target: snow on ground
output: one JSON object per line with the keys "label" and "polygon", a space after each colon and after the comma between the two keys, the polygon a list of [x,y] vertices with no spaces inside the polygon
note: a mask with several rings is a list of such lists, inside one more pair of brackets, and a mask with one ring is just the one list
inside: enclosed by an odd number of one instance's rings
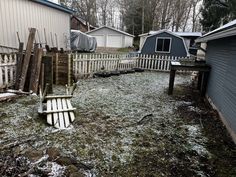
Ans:
{"label": "snow on ground", "polygon": [[[179,155],[182,153],[189,157],[188,152],[193,150],[202,155],[207,154],[207,150],[203,147],[207,139],[202,138],[201,127],[189,125],[184,125],[183,120],[174,112],[177,106],[183,104],[191,105],[191,102],[173,101],[171,96],[166,95],[169,79],[168,73],[145,72],[104,78],[81,80],[72,100],[72,104],[77,108],[76,113],[76,120],[70,128],[65,130],[58,130],[47,125],[45,120],[37,114],[39,98],[34,96],[20,98],[14,102],[1,104],[0,109],[1,122],[0,127],[1,131],[0,135],[1,139],[0,144],[6,143],[13,140],[21,140],[27,136],[38,139],[29,145],[34,148],[43,150],[49,147],[56,147],[64,154],[73,157],[87,164],[92,164],[93,169],[86,171],[87,176],[98,176],[115,175],[122,176],[129,175],[133,176],[137,173],[144,175],[148,173],[153,174],[163,174],[167,176],[172,174],[165,168],[183,168],[178,166],[186,160]],[[182,84],[190,81],[190,76],[177,75],[175,84]],[[191,175],[200,163],[196,157],[194,163],[191,159],[189,163],[193,163],[191,168],[186,169]],[[52,176],[57,176],[57,171],[63,172],[64,168],[52,163]],[[56,87],[54,92],[63,94],[65,89],[62,87]],[[28,148],[22,145],[20,151],[24,152]],[[190,107],[191,111],[199,111],[194,108]],[[151,163],[146,167],[144,163]],[[198,169],[198,173],[205,173]],[[157,164],[160,168],[154,168]]]}

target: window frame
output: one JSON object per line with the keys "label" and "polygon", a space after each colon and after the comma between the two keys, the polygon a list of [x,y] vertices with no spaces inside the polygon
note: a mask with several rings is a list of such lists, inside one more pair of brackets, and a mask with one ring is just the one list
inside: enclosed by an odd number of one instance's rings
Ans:
{"label": "window frame", "polygon": [[[156,38],[155,51],[157,53],[170,53],[172,44],[172,38],[170,37],[158,37]],[[157,51],[157,47],[158,39],[165,39],[163,40],[168,39],[170,40],[169,48],[169,51]]]}

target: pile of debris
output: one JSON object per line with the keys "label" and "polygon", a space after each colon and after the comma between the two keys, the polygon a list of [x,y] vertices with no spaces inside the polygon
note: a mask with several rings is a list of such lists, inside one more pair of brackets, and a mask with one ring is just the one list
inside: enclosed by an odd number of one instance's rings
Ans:
{"label": "pile of debris", "polygon": [[[15,95],[30,94],[38,94],[40,87],[43,91],[47,83],[48,85],[48,93],[52,93],[52,88],[54,84],[72,85],[73,79],[73,71],[72,73],[73,64],[72,59],[69,54],[65,52],[62,47],[59,52],[57,47],[50,48],[46,43],[45,49],[42,48],[42,44],[38,43],[34,43],[37,29],[31,28],[29,32],[28,40],[25,51],[24,48],[24,43],[20,42],[18,51],[17,55],[17,59],[15,83],[13,89],[6,91],[12,99]],[[4,94],[0,94],[0,100],[8,100],[8,95]]]}

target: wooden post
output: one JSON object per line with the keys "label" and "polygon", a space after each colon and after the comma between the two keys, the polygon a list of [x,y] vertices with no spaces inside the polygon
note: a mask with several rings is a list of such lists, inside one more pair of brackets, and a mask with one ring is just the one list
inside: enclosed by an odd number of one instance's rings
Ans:
{"label": "wooden post", "polygon": [[200,90],[201,89],[202,81],[203,72],[200,72],[199,70],[198,76],[197,89]]}
{"label": "wooden post", "polygon": [[36,59],[35,71],[33,76],[32,77],[30,86],[30,90],[34,91],[33,92],[33,93],[37,93],[38,92],[39,82],[40,73],[41,67],[42,57],[43,53],[43,49],[42,48],[38,48],[40,49],[37,49],[36,55],[35,59]]}
{"label": "wooden post", "polygon": [[44,90],[45,85],[44,78],[44,65],[45,64],[41,63],[41,67],[40,76],[40,89],[43,90]]}
{"label": "wooden post", "polygon": [[201,88],[201,96],[205,96],[206,91],[207,87],[207,84],[209,75],[209,71],[207,71],[203,73],[202,81]]}
{"label": "wooden post", "polygon": [[52,93],[53,91],[53,64],[52,57],[50,56],[45,56],[42,58],[42,62],[44,65],[44,83],[47,84],[48,84],[48,93]]}
{"label": "wooden post", "polygon": [[55,83],[57,86],[59,83],[59,73],[58,69],[59,65],[58,67],[59,63],[59,55],[57,52],[55,55],[55,64],[54,62],[55,66],[54,64],[55,68],[54,66],[55,72],[54,70],[55,76],[54,75]]}
{"label": "wooden post", "polygon": [[73,69],[72,64],[72,58],[70,53],[68,56],[68,84],[67,82],[68,86],[71,86],[72,84],[72,79],[71,81],[72,75],[72,67]]}
{"label": "wooden post", "polygon": [[4,70],[5,80],[5,84],[7,88],[8,86],[9,81],[8,70],[8,66],[9,61],[7,60],[9,60],[9,56],[5,55],[4,58],[4,63],[6,64],[8,64],[4,66]]}
{"label": "wooden post", "polygon": [[29,68],[30,70],[30,78],[29,87],[29,91],[33,90],[32,89],[32,85],[34,85],[34,77],[37,67],[37,63],[36,59],[37,61],[38,50],[39,44],[35,44],[34,47],[34,55],[32,57],[31,62],[30,60],[31,64],[31,68]]}
{"label": "wooden post", "polygon": [[21,72],[22,72],[23,55],[23,51],[24,43],[20,43],[19,46],[19,50],[17,55],[17,59],[16,72],[16,76],[15,89],[18,90],[19,88]]}
{"label": "wooden post", "polygon": [[176,70],[171,70],[170,72],[169,85],[168,95],[172,95],[173,93],[173,89],[175,77]]}
{"label": "wooden post", "polygon": [[28,39],[26,50],[25,57],[23,63],[22,74],[21,72],[20,82],[19,89],[24,90],[24,87],[26,79],[27,72],[30,60],[32,48],[33,48],[33,43],[35,39],[36,28],[32,28],[31,27],[30,32]]}
{"label": "wooden post", "polygon": [[2,56],[0,54],[0,91],[1,89],[2,88],[4,84],[3,79],[3,75],[2,64],[4,63],[3,60]]}

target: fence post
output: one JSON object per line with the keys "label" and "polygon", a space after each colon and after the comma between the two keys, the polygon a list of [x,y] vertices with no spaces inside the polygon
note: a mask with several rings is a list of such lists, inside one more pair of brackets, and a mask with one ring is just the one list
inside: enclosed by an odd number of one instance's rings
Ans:
{"label": "fence post", "polygon": [[91,55],[89,55],[87,62],[87,74],[90,74],[90,65]]}
{"label": "fence post", "polygon": [[[5,84],[7,87],[9,82],[8,73],[8,67],[6,64],[4,68],[5,72]],[[8,62],[8,57],[6,54],[4,57],[4,63],[7,64]]]}
{"label": "fence post", "polygon": [[1,54],[0,57],[0,89],[3,85],[3,79],[2,66],[3,60]]}

